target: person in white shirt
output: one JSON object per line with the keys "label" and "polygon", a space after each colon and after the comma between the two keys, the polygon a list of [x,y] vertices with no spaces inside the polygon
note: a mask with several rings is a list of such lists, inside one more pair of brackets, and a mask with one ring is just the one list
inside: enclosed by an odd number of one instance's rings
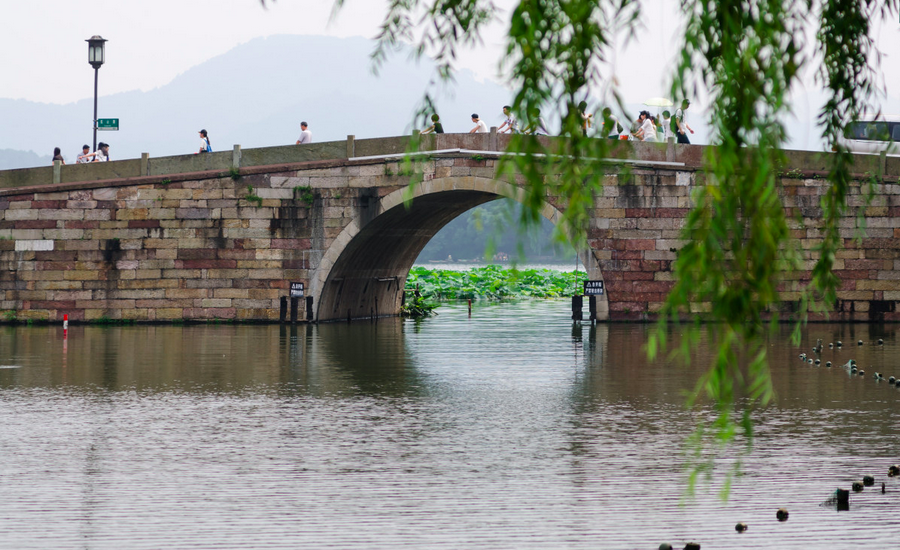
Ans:
{"label": "person in white shirt", "polygon": [[649,112],[647,111],[641,111],[639,117],[638,122],[641,124],[634,136],[646,142],[657,142],[656,130]]}
{"label": "person in white shirt", "polygon": [[83,147],[83,150],[82,154],[78,155],[76,161],[77,164],[90,163],[95,155],[92,153],[90,153],[90,147],[86,143]]}
{"label": "person in white shirt", "polygon": [[672,123],[671,114],[669,110],[664,110],[662,114],[662,126],[664,133],[664,141],[668,142],[668,139],[676,137],[672,129]]}
{"label": "person in white shirt", "polygon": [[685,119],[685,111],[690,107],[690,101],[687,99],[683,100],[681,108],[676,110],[674,114],[677,128],[676,133],[677,143],[690,144],[690,141],[685,131],[689,131],[692,135],[694,133],[693,129],[688,125]]}
{"label": "person in white shirt", "polygon": [[207,132],[204,128],[198,132],[201,139],[199,153],[203,153],[212,152],[211,147]]}
{"label": "person in white shirt", "polygon": [[101,142],[98,146],[98,150],[93,153],[94,157],[94,162],[107,162],[109,159],[109,145],[105,143]]}
{"label": "person in white shirt", "polygon": [[468,133],[488,133],[489,131],[485,123],[481,121],[477,113],[471,115],[472,121],[476,126]]}
{"label": "person in white shirt", "polygon": [[301,133],[299,138],[296,142],[296,144],[303,144],[312,143],[311,131],[308,130],[307,122],[302,121],[300,125],[301,129]]}
{"label": "person in white shirt", "polygon": [[498,129],[498,133],[516,133],[517,129],[517,122],[514,115],[511,112],[511,107],[507,105],[503,107],[503,114],[507,117],[505,121],[501,125]]}

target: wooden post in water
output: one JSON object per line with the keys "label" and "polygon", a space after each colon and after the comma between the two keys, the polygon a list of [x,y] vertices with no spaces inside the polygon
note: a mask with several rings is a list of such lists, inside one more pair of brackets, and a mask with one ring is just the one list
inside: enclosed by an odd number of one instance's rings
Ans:
{"label": "wooden post in water", "polygon": [[572,319],[578,321],[583,320],[583,296],[579,295],[572,295]]}
{"label": "wooden post in water", "polygon": [[845,489],[836,489],[837,509],[839,511],[849,511],[849,495],[850,491]]}
{"label": "wooden post in water", "polygon": [[291,323],[293,324],[297,322],[298,311],[298,307],[299,297],[290,297],[290,311]]}
{"label": "wooden post in water", "polygon": [[306,296],[306,318],[307,322],[313,322],[313,300],[312,296]]}
{"label": "wooden post in water", "polygon": [[280,298],[280,308],[279,317],[280,323],[285,323],[286,319],[287,311],[287,303],[288,299],[285,295]]}
{"label": "wooden post in water", "polygon": [[596,296],[592,295],[589,298],[589,319],[592,323],[596,322],[597,318],[597,311]]}

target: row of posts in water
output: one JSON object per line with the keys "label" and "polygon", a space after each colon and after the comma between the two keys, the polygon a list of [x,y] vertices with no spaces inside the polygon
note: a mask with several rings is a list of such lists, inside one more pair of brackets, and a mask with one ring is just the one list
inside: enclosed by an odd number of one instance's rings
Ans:
{"label": "row of posts in water", "polygon": [[[280,305],[279,322],[283,324],[287,322],[288,304],[290,305],[290,323],[294,324],[298,322],[298,313],[301,297],[292,297],[282,296],[280,300]],[[305,300],[306,315],[304,321],[311,321],[313,317],[313,298],[306,295]]]}
{"label": "row of posts in water", "polygon": [[[586,296],[578,295],[572,295],[572,320],[579,321],[583,320],[583,298]],[[586,297],[589,299],[589,320],[593,322],[597,321],[597,296],[591,295]]]}

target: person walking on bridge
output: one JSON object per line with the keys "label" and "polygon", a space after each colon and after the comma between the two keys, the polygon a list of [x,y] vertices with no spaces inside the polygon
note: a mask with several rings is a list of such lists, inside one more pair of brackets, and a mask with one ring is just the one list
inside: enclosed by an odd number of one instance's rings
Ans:
{"label": "person walking on bridge", "polygon": [[511,111],[511,106],[505,105],[503,108],[503,113],[506,117],[506,120],[502,123],[498,130],[498,133],[517,133],[517,121],[515,117]]}
{"label": "person walking on bridge", "polygon": [[549,135],[544,119],[541,115],[541,111],[537,108],[533,108],[529,114],[529,124],[523,128],[522,132],[525,134],[534,135]]}
{"label": "person walking on bridge", "polygon": [[431,117],[432,122],[431,126],[419,133],[423,134],[427,134],[434,133],[443,134],[444,132],[440,119],[439,115],[433,114]]}
{"label": "person walking on bridge", "polygon": [[199,131],[199,133],[201,139],[200,144],[200,148],[198,153],[208,153],[212,151],[207,131],[203,129]]}
{"label": "person walking on bridge", "polygon": [[485,123],[479,117],[477,113],[473,113],[471,116],[472,120],[476,125],[469,133],[490,133]]}
{"label": "person walking on bridge", "polygon": [[685,111],[690,107],[690,101],[686,99],[682,101],[682,107],[676,110],[674,116],[677,128],[676,133],[677,142],[683,144],[690,144],[690,141],[687,136],[686,131],[690,131],[691,135],[694,133],[693,129],[688,125],[685,119]]}
{"label": "person walking on bridge", "polygon": [[54,148],[53,162],[60,161],[64,166],[65,162],[65,161],[62,155],[61,154],[61,150],[58,146]]}
{"label": "person walking on bridge", "polygon": [[619,140],[621,135],[624,131],[624,127],[616,116],[614,115],[609,107],[604,107],[602,111],[602,127],[603,131],[608,132],[608,139],[615,140]]}
{"label": "person walking on bridge", "polygon": [[302,121],[300,124],[301,130],[300,136],[296,143],[297,144],[305,144],[312,143],[311,131],[308,130],[308,125],[306,121]]}
{"label": "person walking on bridge", "polygon": [[109,161],[109,144],[101,142],[98,146],[98,150],[93,153],[94,157],[94,162],[105,162]]}
{"label": "person walking on bridge", "polygon": [[95,155],[94,153],[90,153],[90,146],[86,144],[83,145],[82,154],[77,156],[76,162],[77,164],[90,163]]}

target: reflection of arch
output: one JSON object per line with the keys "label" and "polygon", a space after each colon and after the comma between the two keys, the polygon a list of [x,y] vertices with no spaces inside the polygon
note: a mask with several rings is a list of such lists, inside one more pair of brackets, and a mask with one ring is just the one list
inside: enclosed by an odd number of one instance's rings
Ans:
{"label": "reflection of arch", "polygon": [[[403,286],[412,264],[424,247],[439,230],[459,215],[476,206],[503,197],[522,201],[524,192],[515,185],[494,179],[466,176],[441,178],[420,183],[411,192],[406,188],[395,191],[383,197],[373,206],[374,212],[361,212],[335,239],[324,255],[310,281],[310,294],[318,299],[316,319],[321,321],[398,314],[401,302]],[[579,256],[591,279],[602,279],[597,262],[590,251],[581,251]],[[545,204],[541,214],[555,225],[560,221],[561,213],[550,204]],[[605,295],[599,308],[604,313],[608,311]],[[412,200],[406,205],[403,198],[410,196]]]}

